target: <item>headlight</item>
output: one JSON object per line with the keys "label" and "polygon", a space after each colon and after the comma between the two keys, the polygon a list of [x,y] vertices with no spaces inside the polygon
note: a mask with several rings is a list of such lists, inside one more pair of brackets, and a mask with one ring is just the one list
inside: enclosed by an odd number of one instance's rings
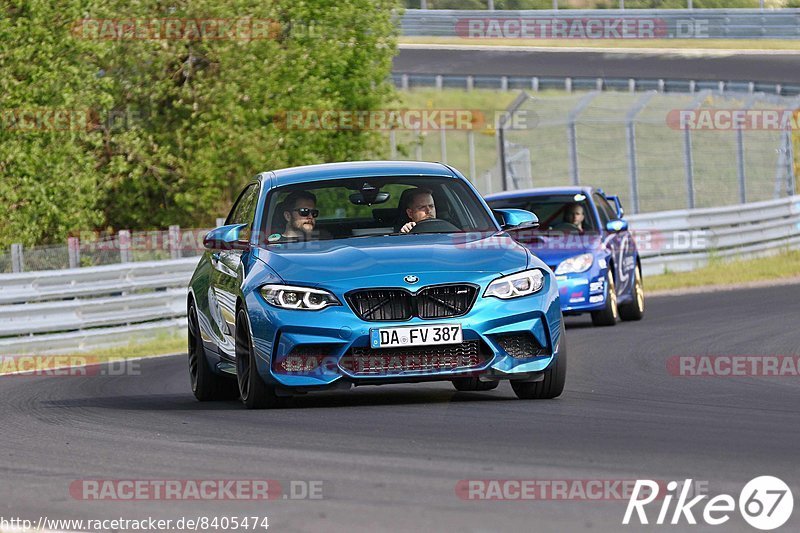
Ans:
{"label": "headlight", "polygon": [[585,253],[577,256],[571,257],[561,262],[555,270],[555,274],[560,275],[560,274],[577,273],[585,272],[592,266],[593,260],[593,254],[589,253]]}
{"label": "headlight", "polygon": [[483,297],[488,297],[493,296],[502,299],[510,299],[530,295],[540,290],[544,284],[544,276],[541,270],[533,269],[499,278],[490,283],[485,292]]}
{"label": "headlight", "polygon": [[260,290],[262,295],[268,303],[274,306],[286,309],[309,310],[320,310],[329,306],[342,305],[332,293],[324,290],[284,285],[264,285]]}

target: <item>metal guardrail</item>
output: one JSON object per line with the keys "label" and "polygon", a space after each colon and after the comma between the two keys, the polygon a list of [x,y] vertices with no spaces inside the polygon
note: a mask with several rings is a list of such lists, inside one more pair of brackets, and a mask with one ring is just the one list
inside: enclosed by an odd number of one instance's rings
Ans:
{"label": "metal guardrail", "polygon": [[780,199],[725,207],[670,211],[629,216],[627,220],[638,237],[644,275],[691,271],[705,266],[713,259],[750,258],[773,254],[790,249],[800,249],[800,195]]}
{"label": "metal guardrail", "polygon": [[[459,37],[472,38],[479,42],[481,38],[579,38],[626,38],[619,35],[628,35],[632,38],[697,39],[800,39],[800,9],[762,10],[758,9],[626,10],[532,10],[511,11],[461,10],[429,10],[407,9],[400,22],[402,36],[412,37]],[[591,26],[589,21],[600,21]]]}
{"label": "metal guardrail", "polygon": [[660,93],[687,93],[691,94],[706,91],[745,93],[749,94],[762,93],[767,95],[790,96],[800,95],[800,85],[740,80],[721,81],[715,80],[696,80],[661,78],[622,78],[571,76],[536,76],[432,74],[420,74],[396,72],[392,74],[392,81],[398,89],[407,90],[416,88],[481,89],[486,89],[506,91],[513,90],[523,90],[536,92],[548,90],[571,91],[626,91],[631,93],[653,91]]}
{"label": "metal guardrail", "polygon": [[[0,355],[32,353],[61,353],[103,348],[124,342],[152,339],[156,333],[182,331],[186,324],[186,287],[197,262],[196,258],[63,270],[0,275]],[[626,217],[639,243],[645,276],[671,271],[689,271],[706,265],[712,258],[751,257],[773,254],[786,249],[800,249],[800,195],[776,200],[714,208],[659,212]]]}

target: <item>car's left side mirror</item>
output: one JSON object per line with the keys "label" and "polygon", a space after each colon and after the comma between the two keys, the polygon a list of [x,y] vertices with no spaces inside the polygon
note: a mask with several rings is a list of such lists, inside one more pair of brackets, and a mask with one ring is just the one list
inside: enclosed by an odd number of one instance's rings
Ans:
{"label": "car's left side mirror", "polygon": [[615,233],[628,230],[628,224],[626,220],[622,219],[618,219],[614,220],[607,221],[606,227],[607,231]]}
{"label": "car's left side mirror", "polygon": [[496,209],[492,212],[503,230],[516,230],[537,228],[539,225],[538,217],[533,213],[529,211],[520,209]]}
{"label": "car's left side mirror", "polygon": [[250,246],[248,240],[242,238],[241,234],[243,229],[247,228],[248,224],[232,224],[215,228],[206,234],[203,243],[205,248],[212,251],[227,250],[248,250]]}

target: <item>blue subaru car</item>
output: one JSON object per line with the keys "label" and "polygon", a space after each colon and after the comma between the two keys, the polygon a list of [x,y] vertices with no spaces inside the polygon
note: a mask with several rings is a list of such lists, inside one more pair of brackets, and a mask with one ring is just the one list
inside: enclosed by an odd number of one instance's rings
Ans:
{"label": "blue subaru car", "polygon": [[536,214],[540,221],[538,228],[517,233],[516,238],[540,258],[554,271],[559,287],[562,311],[566,315],[591,314],[593,324],[597,326],[613,326],[618,320],[641,320],[644,314],[645,300],[640,260],[636,244],[623,217],[624,213],[618,197],[607,195],[599,188],[575,187],[541,188],[500,193],[487,196],[486,201],[493,209],[500,210],[512,208],[528,210]]}
{"label": "blue subaru car", "polygon": [[506,379],[521,399],[555,398],[563,392],[566,370],[566,349],[558,290],[552,270],[511,235],[536,226],[536,216],[521,209],[500,209],[492,212],[466,178],[454,168],[438,163],[398,162],[351,162],[291,168],[261,173],[246,186],[234,204],[224,226],[212,230],[204,239],[205,251],[191,279],[188,297],[189,368],[193,392],[199,400],[240,398],[248,408],[276,407],[295,394],[365,385],[450,380],[458,391],[490,390]]}

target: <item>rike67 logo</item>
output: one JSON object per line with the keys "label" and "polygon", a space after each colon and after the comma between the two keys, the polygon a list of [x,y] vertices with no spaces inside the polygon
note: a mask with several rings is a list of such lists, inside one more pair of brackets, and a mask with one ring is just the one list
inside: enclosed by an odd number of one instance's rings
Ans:
{"label": "rike67 logo", "polygon": [[[676,481],[670,481],[667,485],[667,493],[660,501],[660,508],[654,523],[658,525],[669,524],[698,524],[697,518],[701,518],[708,525],[722,525],[728,522],[737,508],[737,502],[732,495],[720,494],[701,504],[709,495],[703,494],[689,499],[692,480],[687,478],[682,486]],[[745,521],[753,527],[765,531],[774,530],[785,524],[791,516],[793,509],[793,495],[788,485],[778,478],[771,476],[760,476],[749,481],[740,492],[738,499],[738,510]],[[646,525],[651,523],[645,508],[659,497],[659,483],[651,480],[637,480],[627,506],[622,523],[627,526],[635,518],[641,524]],[[676,504],[671,508],[674,499]]]}

